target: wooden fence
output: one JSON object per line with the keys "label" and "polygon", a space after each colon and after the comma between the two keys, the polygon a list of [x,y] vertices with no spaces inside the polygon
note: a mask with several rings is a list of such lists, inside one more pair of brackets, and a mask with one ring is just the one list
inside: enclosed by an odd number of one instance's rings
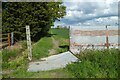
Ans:
{"label": "wooden fence", "polygon": [[8,46],[9,48],[12,44],[13,46],[14,41],[13,36],[13,32],[9,33],[3,34],[1,34],[0,42],[1,40],[0,45],[0,49],[1,49]]}

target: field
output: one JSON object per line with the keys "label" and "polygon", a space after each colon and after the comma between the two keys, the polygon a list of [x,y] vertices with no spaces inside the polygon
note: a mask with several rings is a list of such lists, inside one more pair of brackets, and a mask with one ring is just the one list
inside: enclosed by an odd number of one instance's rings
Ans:
{"label": "field", "polygon": [[[13,78],[116,78],[118,75],[118,71],[117,73],[118,67],[118,63],[117,65],[118,59],[118,53],[120,52],[118,49],[102,50],[87,50],[82,52],[78,55],[76,55],[81,61],[71,64],[69,64],[66,68],[53,70],[48,71],[36,72],[27,72],[28,63],[27,56],[26,42],[25,41],[21,41],[17,43],[23,48],[8,49],[4,49],[2,52],[3,61],[2,63],[3,73],[3,77],[8,78],[8,77]],[[33,49],[33,60],[40,60],[40,58],[56,54],[59,54],[65,51],[68,51],[69,47],[69,33],[68,29],[52,29],[51,28],[50,33],[52,35],[41,38],[37,43],[33,43],[32,45]]]}

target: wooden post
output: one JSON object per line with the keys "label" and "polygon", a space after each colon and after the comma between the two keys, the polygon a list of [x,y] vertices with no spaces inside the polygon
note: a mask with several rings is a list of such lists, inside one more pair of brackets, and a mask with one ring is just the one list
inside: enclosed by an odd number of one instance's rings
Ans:
{"label": "wooden post", "polygon": [[31,41],[30,34],[30,30],[29,26],[26,26],[26,35],[27,41],[28,53],[28,58],[31,62],[32,58],[32,50]]}
{"label": "wooden post", "polygon": [[14,36],[12,31],[11,33],[11,45],[15,44],[14,43]]}
{"label": "wooden post", "polygon": [[10,48],[10,33],[8,33],[8,45]]}
{"label": "wooden post", "polygon": [[108,33],[107,24],[106,26],[106,45],[107,49],[109,49],[109,45],[108,38]]}

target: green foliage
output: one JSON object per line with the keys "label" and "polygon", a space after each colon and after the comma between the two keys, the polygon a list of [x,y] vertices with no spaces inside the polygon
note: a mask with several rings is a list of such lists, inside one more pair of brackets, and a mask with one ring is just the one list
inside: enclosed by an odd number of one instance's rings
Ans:
{"label": "green foliage", "polygon": [[15,33],[15,38],[18,39],[25,39],[25,26],[28,25],[30,26],[32,40],[34,40],[41,37],[42,36],[46,35],[48,32],[50,28],[50,27],[54,25],[55,20],[58,20],[63,17],[66,13],[65,10],[66,8],[63,4],[62,6],[62,2],[56,2],[58,3],[52,2],[12,2],[14,3],[7,2],[2,4],[3,7],[2,16],[3,14],[2,18],[3,28],[2,28],[3,33],[12,32],[14,31]]}
{"label": "green foliage", "polygon": [[81,62],[78,62],[74,64],[68,65],[67,68],[71,73],[73,73],[74,76],[78,78],[117,78],[118,76],[118,56],[119,50],[115,49],[111,49],[109,50],[87,50],[81,53],[77,56],[80,58]]}
{"label": "green foliage", "polygon": [[68,51],[68,49],[66,48],[58,48],[57,50],[57,54],[62,53]]}
{"label": "green foliage", "polygon": [[49,50],[52,49],[52,45],[53,46],[51,37],[43,37],[45,38],[41,38],[38,42],[33,45],[33,58],[36,59],[40,59],[40,58],[48,56]]}

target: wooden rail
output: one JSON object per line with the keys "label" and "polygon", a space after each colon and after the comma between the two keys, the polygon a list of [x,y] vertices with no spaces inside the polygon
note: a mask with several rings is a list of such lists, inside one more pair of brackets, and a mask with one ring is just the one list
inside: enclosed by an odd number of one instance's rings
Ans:
{"label": "wooden rail", "polygon": [[0,38],[0,40],[3,42],[0,42],[0,49],[1,49],[8,46],[9,48],[12,44],[13,46],[13,39],[14,41],[13,36],[13,31],[12,33],[0,34],[1,36],[2,34],[2,38]]}

